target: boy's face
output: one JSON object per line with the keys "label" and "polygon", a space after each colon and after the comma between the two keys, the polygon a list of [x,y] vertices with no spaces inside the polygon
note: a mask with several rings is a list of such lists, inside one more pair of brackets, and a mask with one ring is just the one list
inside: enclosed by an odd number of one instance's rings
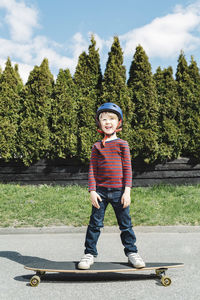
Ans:
{"label": "boy's face", "polygon": [[99,119],[100,125],[103,132],[107,135],[112,135],[116,130],[118,126],[119,120],[117,115],[113,113],[109,112],[104,112],[100,114]]}

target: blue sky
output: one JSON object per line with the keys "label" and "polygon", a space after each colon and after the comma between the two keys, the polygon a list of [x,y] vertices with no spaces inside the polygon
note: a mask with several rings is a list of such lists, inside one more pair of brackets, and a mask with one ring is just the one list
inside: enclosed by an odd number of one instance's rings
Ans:
{"label": "blue sky", "polygon": [[171,65],[175,72],[180,51],[183,50],[189,63],[192,54],[199,65],[200,53],[200,0],[169,0],[165,1],[157,0],[123,0],[103,0],[99,1],[90,0],[0,0],[0,64],[3,69],[8,55],[13,63],[18,63],[21,77],[26,82],[28,75],[35,65],[40,65],[44,57],[49,58],[50,69],[56,78],[59,68],[69,68],[73,76],[78,61],[78,57],[82,51],[87,51],[89,46],[91,33],[95,35],[100,54],[102,71],[104,72],[105,66],[114,36],[118,35],[124,54],[124,62],[128,73],[135,49],[138,44],[142,45],[148,56],[154,73],[158,66],[164,68]]}

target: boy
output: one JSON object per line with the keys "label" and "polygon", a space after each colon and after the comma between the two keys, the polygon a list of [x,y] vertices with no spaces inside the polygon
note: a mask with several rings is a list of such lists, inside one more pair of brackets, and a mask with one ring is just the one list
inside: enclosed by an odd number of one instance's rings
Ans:
{"label": "boy", "polygon": [[136,240],[135,234],[132,228],[131,218],[129,212],[129,206],[131,202],[130,196],[130,192],[132,184],[132,171],[129,146],[127,142],[121,139],[117,138],[117,132],[121,130],[123,121],[123,115],[120,107],[113,103],[105,103],[97,110],[96,119],[98,131],[104,134],[104,139],[95,143],[92,149],[89,171],[89,175],[88,182],[89,186],[90,198],[92,205],[92,212],[87,230],[85,242],[85,254],[81,259],[78,265],[78,269],[89,269],[94,262],[94,259],[98,254],[96,246],[100,234],[100,230],[103,226],[103,222],[106,208],[110,202],[115,212],[119,227],[121,231],[121,240],[124,247],[124,251],[130,264],[137,268],[141,268],[145,266],[144,262],[137,252],[137,248],[135,244]]}

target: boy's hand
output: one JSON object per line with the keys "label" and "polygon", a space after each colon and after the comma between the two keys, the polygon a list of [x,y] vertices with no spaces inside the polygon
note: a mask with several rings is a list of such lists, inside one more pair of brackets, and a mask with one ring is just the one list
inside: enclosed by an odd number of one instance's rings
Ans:
{"label": "boy's hand", "polygon": [[92,205],[98,209],[100,208],[98,201],[100,201],[101,203],[102,200],[99,194],[95,191],[91,191],[90,194],[90,198]]}
{"label": "boy's hand", "polygon": [[121,200],[122,205],[123,203],[123,208],[125,208],[129,206],[131,202],[130,191],[130,187],[125,187],[125,190],[123,194]]}

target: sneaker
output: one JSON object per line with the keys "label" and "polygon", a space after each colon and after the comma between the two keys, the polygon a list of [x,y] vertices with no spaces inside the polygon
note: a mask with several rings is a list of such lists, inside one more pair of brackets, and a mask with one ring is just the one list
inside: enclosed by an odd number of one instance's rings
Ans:
{"label": "sneaker", "polygon": [[90,268],[90,267],[94,262],[94,256],[90,254],[85,254],[81,259],[78,265],[78,268],[81,269],[82,269],[86,270]]}
{"label": "sneaker", "polygon": [[133,265],[133,267],[137,268],[141,268],[145,267],[145,263],[138,253],[129,253],[128,256],[128,262]]}

